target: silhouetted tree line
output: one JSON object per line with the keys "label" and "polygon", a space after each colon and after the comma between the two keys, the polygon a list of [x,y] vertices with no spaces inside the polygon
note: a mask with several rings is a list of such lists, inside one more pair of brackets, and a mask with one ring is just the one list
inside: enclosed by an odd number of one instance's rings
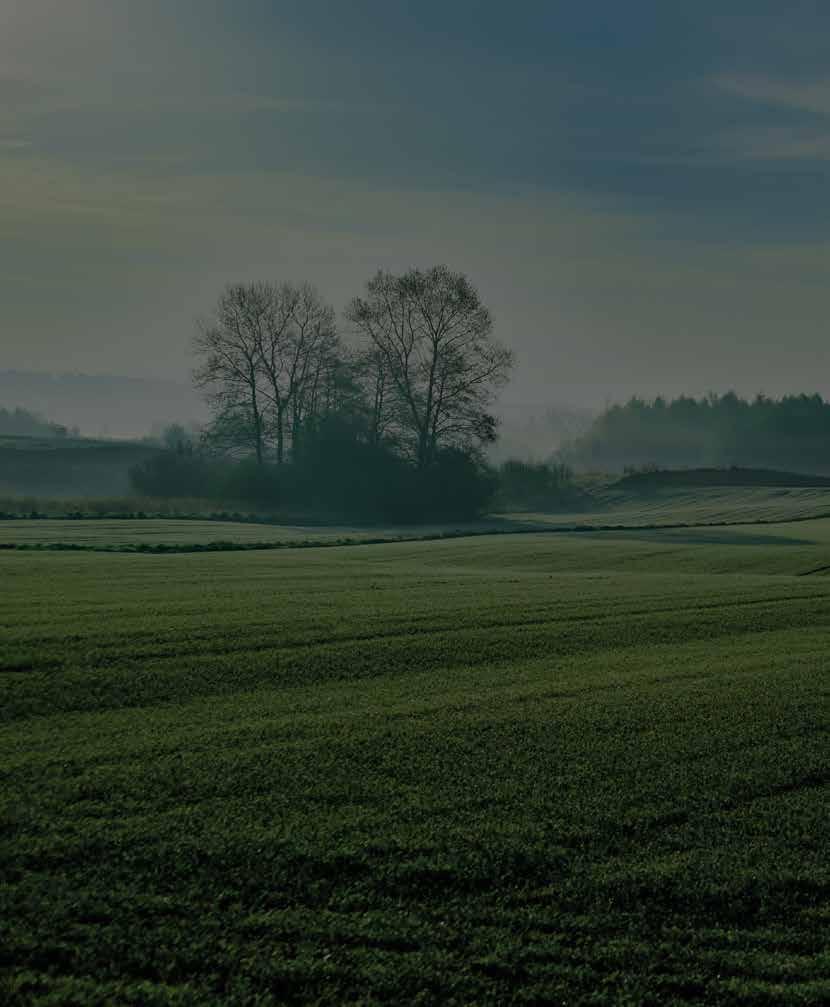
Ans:
{"label": "silhouetted tree line", "polygon": [[22,408],[8,409],[0,408],[0,435],[9,436],[66,437],[70,432],[67,427],[48,421],[38,414]]}
{"label": "silhouetted tree line", "polygon": [[200,322],[194,346],[199,361],[193,376],[211,408],[211,421],[198,440],[168,432],[165,451],[132,471],[133,484],[141,493],[241,500],[259,505],[366,519],[415,521],[470,518],[488,506],[497,485],[497,476],[484,462],[482,447],[496,439],[496,420],[489,409],[512,364],[512,354],[492,337],[492,317],[467,277],[442,266],[395,275],[379,271],[345,310],[351,339],[347,342],[337,330],[335,311],[310,284],[239,283],[225,288],[210,316]]}
{"label": "silhouetted tree line", "polygon": [[623,405],[610,406],[597,418],[588,432],[564,448],[561,456],[571,464],[600,471],[650,467],[742,466],[830,473],[830,404],[818,395],[789,395],[777,400],[760,395],[749,401],[731,392],[721,395],[711,394],[699,399],[684,396],[668,401],[661,397],[648,401],[635,397]]}

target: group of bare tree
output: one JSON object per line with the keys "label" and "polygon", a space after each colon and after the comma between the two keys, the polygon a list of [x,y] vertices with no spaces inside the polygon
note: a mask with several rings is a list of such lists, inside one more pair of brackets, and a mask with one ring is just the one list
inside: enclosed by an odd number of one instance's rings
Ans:
{"label": "group of bare tree", "polygon": [[258,461],[285,462],[296,450],[309,426],[332,414],[358,418],[366,440],[391,444],[423,469],[443,447],[475,448],[495,438],[496,421],[489,410],[496,392],[506,380],[512,361],[512,353],[492,338],[493,319],[466,276],[439,265],[428,270],[412,270],[399,276],[380,271],[368,282],[365,295],[354,299],[345,311],[352,339],[348,344],[337,332],[335,312],[311,285],[253,283],[230,285],[222,294],[210,319],[200,324],[194,347],[201,361],[193,376],[212,407],[213,419],[207,435],[215,446],[232,452],[253,454]]}
{"label": "group of bare tree", "polygon": [[336,331],[334,312],[310,285],[251,283],[231,285],[223,292],[209,321],[201,323],[194,345],[201,361],[194,374],[196,384],[203,390],[214,415],[209,433],[215,444],[238,450],[251,449],[260,463],[271,453],[277,462],[285,461],[288,444],[296,440],[305,419],[323,406],[333,408],[343,348]]}

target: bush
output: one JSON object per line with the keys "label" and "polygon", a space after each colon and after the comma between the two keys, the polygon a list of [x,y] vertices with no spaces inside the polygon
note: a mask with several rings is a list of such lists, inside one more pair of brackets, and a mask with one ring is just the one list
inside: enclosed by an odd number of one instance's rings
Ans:
{"label": "bush", "polygon": [[131,468],[129,474],[132,487],[142,495],[160,497],[192,497],[207,498],[214,497],[218,472],[216,463],[193,452],[163,450]]}
{"label": "bush", "polygon": [[132,487],[142,495],[156,497],[191,497],[219,501],[234,501],[267,510],[286,509],[332,520],[343,519],[384,523],[468,520],[475,517],[488,506],[497,484],[496,475],[473,454],[457,449],[441,450],[429,467],[419,471],[388,444],[367,442],[362,428],[351,420],[333,416],[304,432],[290,464],[258,464],[252,459],[237,461],[217,459],[180,446],[162,451],[130,470]]}
{"label": "bush", "polygon": [[483,463],[476,454],[456,448],[450,448],[440,451],[431,465],[415,474],[413,500],[418,513],[414,520],[430,520],[437,521],[474,519],[487,509],[492,500],[498,484],[498,478],[495,472]]}
{"label": "bush", "polygon": [[408,520],[412,477],[411,467],[384,443],[370,443],[363,439],[360,427],[344,419],[332,417],[305,433],[290,473],[292,499],[297,505],[354,519],[388,521]]}
{"label": "bush", "polygon": [[283,473],[281,467],[268,464],[259,464],[253,459],[246,459],[241,461],[217,466],[213,481],[212,494],[215,499],[240,501],[252,505],[269,509],[274,508],[285,502],[285,494],[283,490]]}
{"label": "bush", "polygon": [[457,449],[445,449],[439,452],[431,465],[421,470],[395,452],[389,444],[365,442],[360,426],[339,418],[331,418],[306,435],[293,466],[293,503],[359,520],[416,523],[432,521],[467,520],[477,517],[490,503],[496,486],[496,475],[473,453]]}
{"label": "bush", "polygon": [[502,464],[498,472],[498,504],[506,508],[541,510],[574,505],[577,495],[571,470],[567,465],[559,463],[535,463],[512,459]]}

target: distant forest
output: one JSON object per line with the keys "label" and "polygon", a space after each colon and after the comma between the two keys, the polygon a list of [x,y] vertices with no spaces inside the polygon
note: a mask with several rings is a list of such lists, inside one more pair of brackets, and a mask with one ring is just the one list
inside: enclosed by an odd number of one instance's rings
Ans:
{"label": "distant forest", "polygon": [[661,396],[649,401],[634,397],[624,404],[608,407],[595,421],[589,431],[563,448],[562,457],[576,468],[603,471],[656,467],[744,466],[830,474],[830,404],[819,395],[790,395],[777,400],[760,395],[749,401],[731,392],[723,395],[711,394],[699,399],[684,396],[668,401]]}
{"label": "distant forest", "polygon": [[8,409],[0,408],[0,436],[57,437],[66,436],[69,432],[66,427],[50,422],[39,415],[26,409],[20,408]]}

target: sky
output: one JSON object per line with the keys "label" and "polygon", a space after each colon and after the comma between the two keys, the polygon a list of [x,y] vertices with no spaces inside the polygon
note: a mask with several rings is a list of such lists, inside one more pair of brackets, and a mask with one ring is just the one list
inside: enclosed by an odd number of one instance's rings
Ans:
{"label": "sky", "polygon": [[442,262],[469,275],[495,316],[497,336],[517,353],[514,377],[503,398],[511,403],[597,405],[634,394],[830,392],[830,197],[830,6],[825,1],[668,3],[663,0],[513,0],[131,0],[0,0],[0,369],[111,373],[188,380],[195,318],[208,313],[225,283],[253,278],[313,282],[340,311],[378,268],[399,270]]}

